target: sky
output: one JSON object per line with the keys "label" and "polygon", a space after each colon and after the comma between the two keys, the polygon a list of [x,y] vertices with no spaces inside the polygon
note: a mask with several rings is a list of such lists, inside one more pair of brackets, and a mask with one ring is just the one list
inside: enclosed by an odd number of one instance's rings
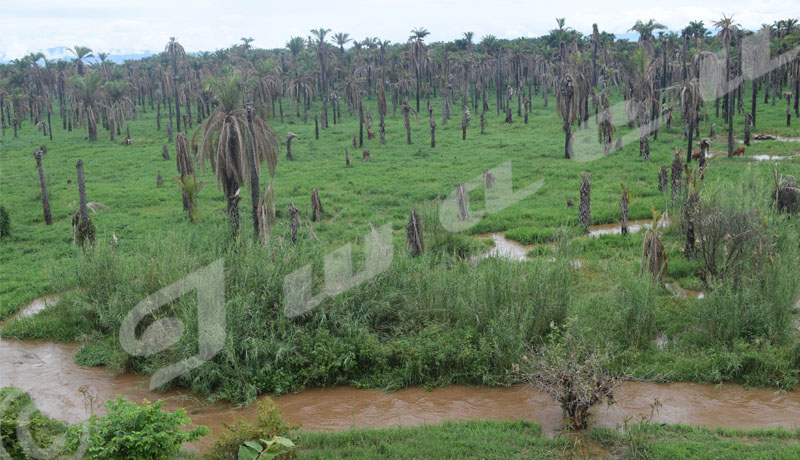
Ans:
{"label": "sky", "polygon": [[352,38],[378,37],[395,43],[407,41],[411,28],[424,27],[431,32],[428,41],[445,41],[461,37],[464,31],[473,31],[477,41],[484,35],[492,34],[500,38],[530,37],[543,35],[556,26],[555,17],[565,17],[567,26],[586,34],[591,33],[592,23],[598,23],[599,29],[619,35],[625,34],[636,21],[654,18],[672,30],[680,30],[691,20],[703,20],[710,30],[712,21],[733,13],[735,21],[745,28],[755,30],[763,24],[800,15],[800,0],[672,0],[668,2],[633,0],[528,1],[486,0],[310,0],[303,1],[181,0],[138,0],[129,2],[109,0],[76,0],[71,2],[35,0],[0,0],[0,62],[24,56],[31,52],[41,51],[50,59],[71,56],[64,48],[79,45],[114,55],[132,55],[161,52],[171,36],[175,36],[188,52],[211,51],[239,43],[241,37],[253,37],[252,46],[259,48],[283,47],[290,36],[308,37],[310,29],[322,27],[337,32],[348,32]]}

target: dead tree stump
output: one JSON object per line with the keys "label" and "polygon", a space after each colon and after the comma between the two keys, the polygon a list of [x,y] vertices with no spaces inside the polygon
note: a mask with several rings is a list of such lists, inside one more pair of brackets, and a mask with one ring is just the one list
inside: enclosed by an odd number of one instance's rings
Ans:
{"label": "dead tree stump", "polygon": [[322,216],[324,212],[323,207],[320,200],[317,188],[313,188],[311,196],[312,214],[312,221],[322,221]]}
{"label": "dead tree stump", "polygon": [[419,214],[416,210],[412,210],[410,214],[409,221],[406,228],[407,230],[407,243],[409,250],[409,254],[412,258],[420,255],[423,253],[424,247],[423,236]]}

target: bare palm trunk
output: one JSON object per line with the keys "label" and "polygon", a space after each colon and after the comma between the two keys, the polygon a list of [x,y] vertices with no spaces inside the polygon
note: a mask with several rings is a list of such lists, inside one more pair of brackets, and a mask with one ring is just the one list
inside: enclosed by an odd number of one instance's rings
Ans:
{"label": "bare palm trunk", "polygon": [[82,159],[80,157],[76,165],[79,190],[79,217],[76,234],[78,243],[82,248],[88,240],[90,245],[94,243],[94,227],[89,217],[88,210],[88,203],[86,194],[84,170]]}
{"label": "bare palm trunk", "polygon": [[410,214],[409,221],[406,228],[407,230],[407,244],[409,248],[409,255],[413,258],[422,255],[424,249],[423,234],[419,215],[416,210],[412,210]]}
{"label": "bare palm trunk", "polygon": [[52,223],[51,211],[46,188],[46,182],[42,162],[42,151],[37,149],[33,154],[36,161],[40,183],[41,195],[44,217],[46,225],[51,225]]}
{"label": "bare palm trunk", "polygon": [[434,119],[433,113],[433,109],[430,105],[428,108],[430,115],[430,122],[431,144],[431,148],[435,148],[435,133],[436,123]]}
{"label": "bare palm trunk", "polygon": [[248,149],[250,176],[250,186],[252,206],[252,213],[254,233],[254,238],[259,238],[261,234],[259,226],[259,216],[258,210],[260,189],[258,171],[254,141],[255,137],[255,131],[253,123],[253,119],[255,115],[255,109],[251,104],[246,107],[248,130]]}
{"label": "bare palm trunk", "polygon": [[590,199],[591,189],[591,182],[588,173],[582,171],[581,176],[582,180],[580,190],[579,220],[579,223],[583,226],[589,228],[592,224]]}

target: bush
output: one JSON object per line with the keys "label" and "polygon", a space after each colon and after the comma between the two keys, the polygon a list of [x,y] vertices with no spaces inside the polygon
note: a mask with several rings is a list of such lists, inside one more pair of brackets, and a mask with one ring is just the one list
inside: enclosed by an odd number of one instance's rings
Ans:
{"label": "bush", "polygon": [[10,237],[11,233],[11,223],[9,214],[4,206],[0,205],[0,238],[5,237]]}
{"label": "bush", "polygon": [[695,221],[695,233],[698,244],[698,254],[705,267],[705,277],[707,282],[712,278],[740,277],[745,272],[750,273],[763,267],[771,253],[771,247],[767,228],[757,210],[740,211],[714,204],[701,203]]}
{"label": "bush", "polygon": [[741,276],[733,276],[717,280],[713,285],[714,289],[697,310],[697,322],[704,329],[707,345],[731,345],[738,340],[750,342],[766,340],[775,343],[781,343],[789,337],[795,310],[794,304],[800,284],[796,269],[800,264],[800,256],[797,245],[798,233],[793,226],[783,226],[772,230],[777,233],[774,243],[770,242],[770,254],[767,256],[759,252],[747,252],[741,256]]}
{"label": "bush", "polygon": [[[45,449],[49,446],[58,446],[56,438],[66,432],[66,424],[50,420],[36,409],[27,417],[20,417],[21,413],[33,403],[28,394],[14,387],[5,387],[0,390],[0,459],[26,460],[30,458],[26,453],[18,438],[19,431],[27,431],[30,435],[37,448]],[[35,446],[28,446],[29,449]]]}
{"label": "bush", "polygon": [[199,426],[190,430],[182,429],[192,422],[181,408],[172,413],[160,409],[163,402],[150,403],[146,400],[140,405],[118,397],[105,403],[108,412],[103,418],[93,417],[89,421],[91,434],[87,455],[87,459],[110,460],[166,460],[173,459],[181,449],[183,443],[194,441],[211,432],[206,426]]}
{"label": "bush", "polygon": [[622,381],[614,376],[609,369],[614,357],[613,350],[609,344],[599,346],[592,338],[594,333],[590,328],[578,328],[577,318],[570,318],[563,328],[553,325],[553,330],[544,344],[538,349],[523,357],[523,363],[513,365],[512,370],[521,380],[536,386],[549,394],[560,403],[570,426],[581,430],[588,426],[590,408],[605,399],[609,404],[613,403],[613,392]]}
{"label": "bush", "polygon": [[[239,421],[233,426],[224,425],[228,431],[222,433],[205,456],[206,460],[237,460],[240,448],[245,442],[264,439],[273,439],[276,435],[283,438],[288,436],[291,428],[281,418],[280,408],[268,396],[258,401],[258,418],[255,424],[246,423]],[[295,458],[296,454],[292,451],[281,454],[276,458],[285,460]]]}

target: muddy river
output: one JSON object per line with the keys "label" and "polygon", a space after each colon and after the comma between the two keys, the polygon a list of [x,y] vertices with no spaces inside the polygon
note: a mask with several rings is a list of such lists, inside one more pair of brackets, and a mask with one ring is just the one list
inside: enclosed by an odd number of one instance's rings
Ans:
{"label": "muddy river", "polygon": [[[428,391],[418,388],[410,388],[390,393],[344,387],[308,390],[275,398],[287,422],[307,430],[343,430],[353,427],[380,427],[437,423],[446,420],[481,419],[525,419],[541,424],[546,432],[551,433],[561,425],[561,409],[546,394],[527,386],[499,388],[478,388],[451,386]],[[0,343],[0,386],[16,386],[30,393],[37,407],[49,416],[75,423],[88,417],[87,402],[80,389],[93,396],[95,413],[102,413],[104,400],[121,394],[135,401],[164,399],[166,409],[186,408],[195,423],[209,426],[213,432],[212,437],[190,447],[200,450],[221,431],[221,422],[231,423],[236,419],[254,420],[256,413],[255,403],[244,409],[221,404],[207,405],[187,391],[149,392],[147,377],[129,374],[113,375],[107,369],[82,367],[74,364],[73,355],[80,345],[3,339]],[[600,425],[615,426],[629,416],[634,418],[650,412],[650,406],[656,398],[662,405],[654,421],[748,429],[774,427],[794,428],[800,426],[800,390],[784,393],[761,389],[746,389],[737,385],[720,386],[683,383],[664,384],[627,382],[617,392],[617,406],[597,408],[594,421]],[[32,304],[21,316],[43,308],[44,299]]]}

